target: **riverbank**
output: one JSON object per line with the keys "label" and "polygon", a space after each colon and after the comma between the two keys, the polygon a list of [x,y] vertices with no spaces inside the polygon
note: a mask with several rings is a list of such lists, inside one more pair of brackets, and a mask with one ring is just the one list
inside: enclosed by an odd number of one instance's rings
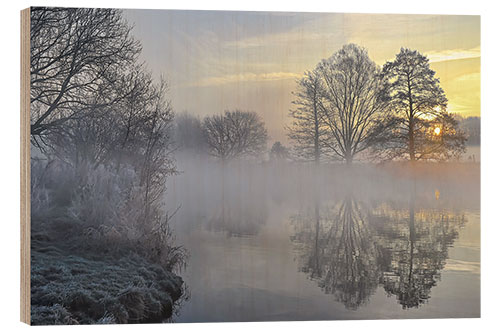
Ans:
{"label": "riverbank", "polygon": [[[32,325],[100,324],[162,322],[170,318],[183,293],[183,281],[180,277],[157,264],[151,262],[130,248],[118,251],[93,246],[92,242],[83,243],[81,239],[76,246],[73,230],[66,230],[68,236],[65,240],[54,236],[54,232],[35,232],[32,236],[31,269],[31,321]],[[74,228],[69,224],[61,225],[60,221],[58,228]]]}

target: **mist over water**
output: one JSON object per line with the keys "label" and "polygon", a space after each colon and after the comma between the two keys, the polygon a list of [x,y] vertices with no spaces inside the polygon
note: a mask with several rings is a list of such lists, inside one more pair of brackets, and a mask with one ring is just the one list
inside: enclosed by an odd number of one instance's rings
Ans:
{"label": "mist over water", "polygon": [[190,297],[181,307],[175,321],[183,322],[222,321],[354,319],[443,317],[478,317],[480,300],[479,255],[479,164],[431,163],[410,168],[409,164],[390,164],[386,165],[356,164],[350,167],[339,164],[315,165],[277,160],[264,162],[249,160],[235,160],[224,163],[207,158],[183,153],[175,157],[180,174],[169,178],[166,201],[170,212],[180,207],[172,220],[177,239],[191,254],[183,274]]}

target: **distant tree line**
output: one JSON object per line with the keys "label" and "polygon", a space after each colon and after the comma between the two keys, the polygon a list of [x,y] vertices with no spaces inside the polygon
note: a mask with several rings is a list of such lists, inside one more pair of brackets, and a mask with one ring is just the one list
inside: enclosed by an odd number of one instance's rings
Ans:
{"label": "distant tree line", "polygon": [[[447,99],[438,79],[430,68],[428,58],[414,50],[402,48],[393,61],[389,61],[380,68],[369,57],[366,49],[354,44],[347,44],[330,57],[319,62],[313,70],[307,71],[297,83],[293,108],[290,112],[291,124],[285,128],[291,144],[290,150],[276,140],[269,151],[270,160],[290,158],[318,163],[322,161],[342,161],[349,165],[357,158],[380,161],[399,160],[428,160],[441,161],[459,157],[465,150],[465,144],[479,144],[479,119],[469,118],[465,119],[447,112]],[[265,152],[268,138],[265,125],[255,112],[235,110],[199,119],[184,112],[176,121],[176,141],[180,149],[205,153],[225,161],[244,156],[257,156]]]}
{"label": "distant tree line", "polygon": [[456,117],[459,123],[459,127],[465,132],[467,139],[467,145],[480,145],[481,122],[480,117],[463,117],[458,115]]}

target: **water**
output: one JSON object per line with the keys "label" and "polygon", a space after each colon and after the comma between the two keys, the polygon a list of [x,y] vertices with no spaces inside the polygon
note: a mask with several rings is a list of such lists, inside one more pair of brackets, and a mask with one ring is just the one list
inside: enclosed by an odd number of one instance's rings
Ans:
{"label": "water", "polygon": [[219,164],[191,163],[181,164],[184,172],[169,183],[169,206],[174,207],[180,204],[181,208],[173,220],[178,243],[183,244],[190,253],[187,269],[182,273],[191,297],[181,305],[174,322],[205,322],[409,318],[480,317],[480,229],[478,172],[467,170],[455,171],[444,178],[437,170],[435,178],[427,175],[416,179],[391,172],[363,168],[355,172],[325,169],[314,171],[302,166],[277,165],[232,165],[221,168]]}

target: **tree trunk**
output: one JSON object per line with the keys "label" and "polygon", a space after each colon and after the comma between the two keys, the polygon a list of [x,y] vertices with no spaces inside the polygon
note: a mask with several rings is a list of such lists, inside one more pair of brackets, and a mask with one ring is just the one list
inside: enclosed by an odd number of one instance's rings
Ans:
{"label": "tree trunk", "polygon": [[353,157],[352,152],[350,147],[348,147],[346,148],[345,157],[345,161],[348,166],[352,165],[353,159]]}
{"label": "tree trunk", "polygon": [[315,128],[314,147],[314,156],[315,164],[318,165],[319,163],[320,156],[319,143],[319,125],[318,112],[316,102],[314,104],[314,114]]}
{"label": "tree trunk", "polygon": [[409,146],[409,150],[410,160],[413,161],[415,160],[415,147],[414,126],[414,112],[413,108],[412,89],[411,83],[409,75],[407,75],[407,84],[409,100],[408,99],[409,105],[409,143],[408,141]]}
{"label": "tree trunk", "polygon": [[414,128],[414,123],[413,118],[410,118],[409,123],[409,143],[408,141],[409,146],[409,150],[410,160],[413,161],[415,160],[415,147]]}

